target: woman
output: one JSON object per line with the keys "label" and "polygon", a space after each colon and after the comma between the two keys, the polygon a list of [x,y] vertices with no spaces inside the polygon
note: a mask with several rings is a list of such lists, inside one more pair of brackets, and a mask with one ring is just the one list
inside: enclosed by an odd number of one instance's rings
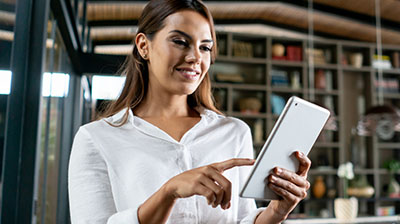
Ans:
{"label": "woman", "polygon": [[272,201],[267,208],[256,209],[254,200],[239,198],[239,190],[249,172],[250,165],[254,164],[251,134],[247,125],[238,119],[223,116],[214,106],[211,95],[208,69],[215,59],[216,49],[216,38],[211,14],[200,0],[153,0],[146,6],[140,18],[133,53],[128,59],[123,72],[126,76],[126,83],[120,96],[111,107],[104,118],[81,127],[75,138],[70,160],[69,175],[70,208],[72,223],[260,223],[281,223],[305,195],[309,185],[306,177],[311,163],[307,157],[298,153],[296,155],[301,164],[298,174],[278,168],[268,177],[271,183],[269,187],[282,197],[282,200]]}

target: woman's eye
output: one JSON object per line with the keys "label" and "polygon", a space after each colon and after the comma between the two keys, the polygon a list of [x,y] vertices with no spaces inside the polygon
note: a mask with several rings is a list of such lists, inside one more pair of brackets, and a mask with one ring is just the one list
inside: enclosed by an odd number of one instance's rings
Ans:
{"label": "woman's eye", "polygon": [[188,45],[188,43],[182,40],[173,40],[174,43],[178,45],[181,45],[187,47]]}
{"label": "woman's eye", "polygon": [[211,53],[212,49],[206,46],[203,46],[199,49],[206,51],[210,51]]}

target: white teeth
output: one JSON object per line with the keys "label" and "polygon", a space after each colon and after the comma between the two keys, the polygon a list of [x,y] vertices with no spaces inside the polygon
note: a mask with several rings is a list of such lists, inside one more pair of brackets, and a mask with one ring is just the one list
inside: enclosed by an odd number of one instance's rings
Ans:
{"label": "white teeth", "polygon": [[179,70],[189,75],[196,75],[196,72],[192,71],[183,70]]}

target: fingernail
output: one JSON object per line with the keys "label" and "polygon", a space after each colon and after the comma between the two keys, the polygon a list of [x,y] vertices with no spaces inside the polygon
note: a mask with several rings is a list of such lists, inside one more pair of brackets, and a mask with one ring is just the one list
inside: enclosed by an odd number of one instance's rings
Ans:
{"label": "fingernail", "polygon": [[276,174],[280,174],[282,171],[282,169],[277,167],[275,170]]}
{"label": "fingernail", "polygon": [[299,151],[299,156],[303,157],[304,155],[305,154]]}

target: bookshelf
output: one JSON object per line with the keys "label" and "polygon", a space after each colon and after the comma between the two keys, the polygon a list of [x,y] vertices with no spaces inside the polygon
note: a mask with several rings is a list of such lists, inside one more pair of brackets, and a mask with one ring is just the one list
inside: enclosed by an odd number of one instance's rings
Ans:
{"label": "bookshelf", "polygon": [[[310,190],[309,195],[292,213],[297,214],[303,213],[308,217],[320,216],[321,212],[326,212],[333,218],[333,204],[334,198],[343,196],[341,181],[336,175],[339,164],[355,159],[356,164],[355,175],[365,175],[369,184],[375,188],[375,194],[369,198],[359,198],[359,212],[361,216],[376,215],[379,206],[395,206],[396,212],[400,213],[400,199],[387,197],[385,187],[388,183],[388,172],[381,166],[386,158],[400,158],[400,135],[398,134],[390,141],[383,142],[376,137],[357,137],[358,149],[357,158],[353,158],[354,154],[351,149],[351,130],[356,125],[359,118],[367,108],[377,104],[377,95],[374,79],[378,72],[374,65],[375,44],[324,39],[314,41],[314,51],[309,50],[307,40],[228,32],[219,32],[217,36],[219,47],[219,55],[215,64],[211,66],[210,73],[215,98],[218,106],[226,115],[236,117],[246,122],[252,130],[255,153],[257,155],[277,119],[283,104],[293,95],[315,102],[330,109],[336,118],[337,130],[324,130],[314,146],[309,156],[313,163],[308,179],[313,184],[317,176],[322,176],[327,189],[325,196],[321,198],[315,198]],[[391,88],[386,89],[384,95],[385,103],[400,107],[400,72],[399,63],[392,61],[393,67],[383,70],[383,76]],[[383,53],[394,60],[400,52],[400,46],[383,46]],[[311,54],[314,60],[314,82],[309,78]],[[261,201],[258,205],[265,205]]]}

